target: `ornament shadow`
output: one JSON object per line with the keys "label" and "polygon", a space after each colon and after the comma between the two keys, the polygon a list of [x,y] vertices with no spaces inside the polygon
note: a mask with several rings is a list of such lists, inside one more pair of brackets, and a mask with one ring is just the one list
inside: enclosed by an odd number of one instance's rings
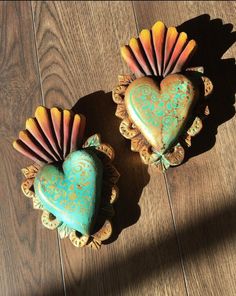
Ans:
{"label": "ornament shadow", "polygon": [[214,91],[209,100],[209,104],[210,115],[204,120],[204,128],[198,136],[192,138],[192,146],[186,152],[186,161],[190,158],[207,151],[215,145],[218,126],[232,118],[235,114],[235,107],[234,109],[236,86],[236,67],[234,58],[226,59],[222,59],[223,54],[236,42],[236,32],[233,32],[233,24],[223,24],[222,19],[215,19],[211,20],[209,14],[204,14],[185,22],[177,27],[178,31],[185,31],[191,39],[197,40],[198,48],[196,52],[187,67],[198,66],[203,66],[205,71],[205,75],[209,77],[212,81],[214,86]]}
{"label": "ornament shadow", "polygon": [[[145,285],[146,281],[150,283],[150,278],[157,280],[179,269],[181,265],[179,255],[176,251],[176,235],[173,233],[155,242],[151,241],[149,244],[145,244],[140,248],[133,246],[133,248],[128,248],[125,257],[123,251],[120,256],[114,253],[114,260],[102,265],[93,272],[93,270],[81,279],[80,274],[70,283],[66,287],[66,293],[69,295],[94,295],[96,288],[102,285],[103,289],[103,295],[124,295],[128,292],[132,291],[138,285]],[[219,249],[228,247],[235,242],[236,236],[236,229],[234,226],[236,222],[236,203],[234,202],[222,208],[214,209],[211,213],[201,215],[197,220],[185,223],[183,227],[178,230],[178,234],[185,251],[183,259],[184,265],[189,264],[191,265],[193,261],[198,262],[203,257],[211,258]],[[63,289],[53,286],[45,287],[45,295],[58,295],[63,294]],[[233,196],[229,196],[228,200],[234,200]],[[222,270],[219,270],[218,276]]]}
{"label": "ornament shadow", "polygon": [[111,92],[105,93],[102,91],[98,91],[79,99],[72,109],[74,112],[84,114],[87,120],[86,125],[85,138],[86,138],[98,132],[101,136],[102,142],[108,143],[115,149],[115,157],[114,164],[119,172],[121,177],[118,183],[119,191],[119,197],[114,206],[115,210],[115,215],[112,222],[114,227],[112,237],[103,243],[106,244],[112,242],[117,239],[120,233],[123,229],[132,225],[137,222],[140,216],[140,208],[138,204],[143,189],[148,182],[150,178],[145,165],[141,163],[140,158],[138,153],[133,153],[130,149],[130,142],[123,138],[119,132],[119,127],[120,121],[115,115],[116,106],[113,102]]}

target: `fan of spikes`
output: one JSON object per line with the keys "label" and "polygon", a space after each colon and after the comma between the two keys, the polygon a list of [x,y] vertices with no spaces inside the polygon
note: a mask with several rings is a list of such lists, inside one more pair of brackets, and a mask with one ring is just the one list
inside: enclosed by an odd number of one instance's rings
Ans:
{"label": "fan of spikes", "polygon": [[138,38],[131,38],[129,45],[126,45],[121,48],[121,52],[122,56],[133,73],[138,77],[151,75],[164,77],[170,74],[181,72],[181,70],[194,52],[197,46],[195,40],[188,40],[188,35],[184,32],[178,33],[175,27],[166,28],[162,21],[158,21],[153,26],[151,30],[145,29],[141,31]]}
{"label": "fan of spikes", "polygon": [[81,147],[85,126],[85,118],[83,115],[75,114],[71,111],[67,110],[61,110],[55,107],[51,109],[48,109],[40,105],[35,112],[35,118],[29,118],[26,122],[25,130],[20,131],[18,139],[13,144],[14,148],[28,158],[41,165],[52,162],[64,160],[69,153],[77,150]]}

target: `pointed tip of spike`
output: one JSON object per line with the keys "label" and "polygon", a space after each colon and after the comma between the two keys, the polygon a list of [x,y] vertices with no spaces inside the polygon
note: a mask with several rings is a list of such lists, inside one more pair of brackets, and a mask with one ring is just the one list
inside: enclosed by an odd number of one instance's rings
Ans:
{"label": "pointed tip of spike", "polygon": [[120,50],[121,54],[123,58],[125,57],[128,51],[128,47],[129,46],[125,45],[121,47]]}
{"label": "pointed tip of spike", "polygon": [[16,149],[17,143],[17,141],[15,139],[12,143],[13,148]]}
{"label": "pointed tip of spike", "polygon": [[44,115],[47,110],[48,109],[43,106],[38,106],[35,111],[35,117]]}
{"label": "pointed tip of spike", "polygon": [[152,27],[152,30],[156,30],[163,29],[165,28],[165,24],[161,21],[157,21]]}
{"label": "pointed tip of spike", "polygon": [[151,35],[150,30],[146,29],[144,29],[140,32],[139,37],[142,38],[144,40],[148,40],[148,39],[150,36]]}
{"label": "pointed tip of spike", "polygon": [[138,40],[137,39],[133,37],[134,38],[131,38],[129,43],[130,47],[136,47],[137,49],[138,45]]}

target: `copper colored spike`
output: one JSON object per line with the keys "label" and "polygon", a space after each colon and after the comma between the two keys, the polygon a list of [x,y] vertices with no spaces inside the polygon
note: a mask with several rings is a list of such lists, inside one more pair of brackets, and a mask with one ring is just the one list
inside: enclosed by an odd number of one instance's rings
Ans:
{"label": "copper colored spike", "polygon": [[35,116],[41,128],[45,135],[55,152],[57,156],[56,158],[59,160],[61,159],[59,151],[55,141],[55,137],[53,133],[52,123],[51,123],[48,110],[44,107],[43,106],[39,106],[36,110],[35,112]]}
{"label": "copper colored spike", "polygon": [[46,163],[46,162],[42,160],[39,156],[36,155],[29,149],[25,145],[21,140],[17,140],[13,142],[13,147],[19,152],[23,155],[30,159],[34,162],[39,163],[37,164],[42,165]]}
{"label": "copper colored spike", "polygon": [[34,118],[29,118],[26,122],[26,128],[41,145],[53,158],[54,160],[58,160],[57,159],[45,140],[45,139],[42,134],[40,128],[38,126],[37,120]]}
{"label": "copper colored spike", "polygon": [[170,59],[166,68],[163,75],[164,77],[170,73],[174,66],[185,45],[186,45],[187,39],[187,34],[183,32],[181,32],[178,37],[176,44]]}
{"label": "copper colored spike", "polygon": [[170,73],[177,73],[181,71],[183,67],[187,62],[196,49],[196,44],[195,40],[190,40],[187,45],[180,55],[172,72]]}
{"label": "copper colored spike", "polygon": [[51,117],[57,141],[59,147],[62,151],[62,113],[58,108],[54,107],[50,110],[51,114]]}
{"label": "copper colored spike", "polygon": [[178,33],[175,27],[169,27],[167,30],[166,38],[165,42],[164,59],[163,72],[164,72],[169,61],[177,39],[178,37]]}
{"label": "copper colored spike", "polygon": [[140,43],[138,42],[140,41],[135,38],[131,38],[129,45],[134,55],[142,69],[146,75],[151,75],[152,73],[149,66],[145,56],[145,54]]}
{"label": "copper colored spike", "polygon": [[165,42],[165,34],[166,28],[163,22],[158,21],[153,25],[152,30],[153,41],[156,57],[157,63],[158,73],[161,77],[162,74],[163,64],[163,50]]}
{"label": "copper colored spike", "polygon": [[53,161],[53,158],[48,157],[42,150],[42,147],[38,144],[40,143],[35,143],[32,138],[31,133],[30,135],[29,131],[25,130],[26,131],[20,131],[19,135],[19,139],[31,150],[37,155],[44,160],[46,161],[44,162],[49,162]]}
{"label": "copper colored spike", "polygon": [[121,48],[121,54],[124,59],[131,70],[136,76],[136,77],[140,77],[144,76],[144,73],[142,72],[138,63],[133,55],[132,51],[129,46],[124,46],[122,47]]}
{"label": "copper colored spike", "polygon": [[155,76],[157,76],[157,70],[155,60],[155,56],[153,47],[152,42],[152,36],[150,31],[146,29],[145,29],[140,32],[139,37],[140,40],[146,55],[148,59],[150,65]]}
{"label": "copper colored spike", "polygon": [[81,120],[80,115],[76,114],[75,115],[73,121],[72,129],[71,134],[71,139],[70,150],[71,152],[77,150],[78,146],[79,134],[81,126]]}
{"label": "copper colored spike", "polygon": [[69,152],[70,147],[70,139],[71,127],[72,115],[70,111],[66,110],[64,110],[63,113],[63,136],[64,134],[63,143],[63,154],[64,158],[66,157]]}

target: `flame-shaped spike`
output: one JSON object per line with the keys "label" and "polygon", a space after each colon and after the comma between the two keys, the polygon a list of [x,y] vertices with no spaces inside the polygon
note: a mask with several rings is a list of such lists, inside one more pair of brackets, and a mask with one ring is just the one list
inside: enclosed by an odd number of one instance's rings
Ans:
{"label": "flame-shaped spike", "polygon": [[58,145],[61,151],[62,151],[62,118],[62,114],[61,112],[58,108],[54,107],[50,110],[53,126],[55,133]]}
{"label": "flame-shaped spike", "polygon": [[52,156],[54,160],[58,160],[52,152],[45,138],[42,134],[42,131],[41,131],[38,123],[36,119],[34,118],[29,118],[26,122],[26,128],[34,137],[48,153]]}
{"label": "flame-shaped spike", "polygon": [[166,28],[163,22],[157,21],[150,30],[145,29],[140,32],[139,38],[131,38],[129,44],[122,47],[121,50],[121,54],[131,70],[137,77],[141,77],[151,75],[165,77],[167,74],[180,72],[187,62],[196,47],[195,41],[188,42],[187,34],[184,32],[178,33],[175,27]]}
{"label": "flame-shaped spike", "polygon": [[153,42],[156,56],[158,72],[160,76],[162,75],[163,59],[164,48],[165,42],[165,36],[166,28],[163,22],[159,21],[153,25],[152,30]]}
{"label": "flame-shaped spike", "polygon": [[187,45],[180,55],[178,59],[172,72],[172,73],[176,73],[181,71],[181,70],[184,65],[194,52],[195,51],[197,46],[195,40],[190,40]]}
{"label": "flame-shaped spike", "polygon": [[140,77],[145,76],[140,67],[129,46],[123,46],[121,49],[121,54],[124,59],[130,68],[133,73],[138,77]]}
{"label": "flame-shaped spike", "polygon": [[14,148],[25,156],[41,165],[48,163],[62,160],[72,151],[79,149],[82,145],[82,140],[85,128],[85,117],[82,115],[75,114],[71,111],[67,110],[63,111],[57,108],[48,109],[41,106],[36,109],[35,114],[36,118],[30,118],[26,120],[26,130],[20,131],[18,139],[13,144]]}
{"label": "flame-shaped spike", "polygon": [[175,27],[169,27],[167,30],[166,38],[165,43],[164,60],[163,71],[165,71],[165,69],[168,63],[171,56],[171,54],[174,48],[178,35],[178,33]]}
{"label": "flame-shaped spike", "polygon": [[61,158],[59,150],[56,144],[55,137],[55,136],[53,133],[52,123],[50,119],[51,119],[49,114],[48,109],[42,106],[40,106],[36,109],[35,114],[35,116],[41,128],[48,140],[52,147],[54,151],[57,156],[58,160],[62,159]]}
{"label": "flame-shaped spike", "polygon": [[78,144],[82,144],[80,143],[78,143],[78,139],[82,139],[83,137],[84,130],[85,126],[85,117],[81,115],[77,114],[75,114],[72,127],[71,138],[70,148],[70,152],[77,150],[78,146]]}
{"label": "flame-shaped spike", "polygon": [[54,161],[53,160],[53,158],[46,155],[44,151],[42,151],[42,146],[37,142],[35,142],[32,136],[29,131],[25,130],[24,131],[20,131],[19,136],[19,140],[20,140],[33,152],[37,155],[39,155],[41,159],[42,159],[46,162]]}
{"label": "flame-shaped spike", "polygon": [[152,38],[150,30],[144,29],[140,32],[139,37],[140,40],[146,55],[148,59],[150,65],[155,76],[156,75],[157,77],[157,71],[155,57],[154,51],[152,43]]}
{"label": "flame-shaped spike", "polygon": [[185,32],[181,32],[178,38],[174,49],[170,59],[168,65],[165,70],[164,73],[164,77],[168,74],[170,73],[174,66],[174,65],[182,51],[183,51],[185,44],[186,46],[187,38],[187,34]]}
{"label": "flame-shaped spike", "polygon": [[146,58],[145,53],[139,40],[135,38],[131,38],[129,45],[139,64],[142,68],[143,72],[144,70],[145,75],[151,75],[152,73],[150,67]]}
{"label": "flame-shaped spike", "polygon": [[46,162],[28,148],[22,141],[18,139],[19,140],[14,141],[13,143],[13,147],[19,152],[23,155],[30,159],[34,162],[39,163],[37,164],[42,165],[46,163]]}
{"label": "flame-shaped spike", "polygon": [[72,117],[71,112],[67,110],[63,110],[63,136],[64,134],[63,143],[63,155],[65,158],[68,153],[70,148],[70,139],[71,129]]}

